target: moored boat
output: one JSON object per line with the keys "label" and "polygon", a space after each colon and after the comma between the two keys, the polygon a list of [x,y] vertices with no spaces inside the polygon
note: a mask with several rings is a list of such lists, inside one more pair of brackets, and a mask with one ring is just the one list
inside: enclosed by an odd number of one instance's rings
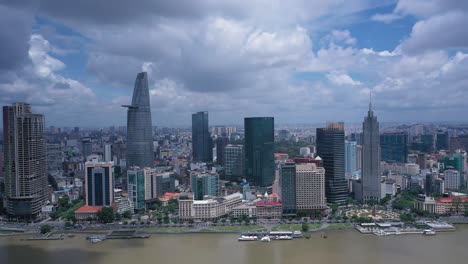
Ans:
{"label": "moored boat", "polygon": [[244,235],[240,237],[239,236],[238,241],[254,241],[258,240],[258,237],[256,236],[244,236]]}

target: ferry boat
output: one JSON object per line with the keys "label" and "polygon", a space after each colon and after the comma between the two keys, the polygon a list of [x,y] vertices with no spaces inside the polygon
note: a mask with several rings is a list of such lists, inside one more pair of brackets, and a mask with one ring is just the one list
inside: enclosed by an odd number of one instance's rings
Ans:
{"label": "ferry boat", "polygon": [[263,237],[262,237],[260,241],[265,242],[270,242],[271,240],[269,236],[265,236]]}
{"label": "ferry boat", "polygon": [[243,235],[237,239],[239,240],[237,241],[254,241],[258,240],[258,237],[256,236],[247,236]]}
{"label": "ferry boat", "polygon": [[301,238],[302,236],[302,232],[300,231],[294,231],[292,235],[293,238]]}
{"label": "ferry boat", "polygon": [[291,240],[292,238],[292,236],[284,235],[279,235],[281,236],[277,236],[272,239],[279,240]]}
{"label": "ferry boat", "polygon": [[427,235],[429,236],[436,235],[435,231],[430,229],[427,229],[423,231],[423,235]]}

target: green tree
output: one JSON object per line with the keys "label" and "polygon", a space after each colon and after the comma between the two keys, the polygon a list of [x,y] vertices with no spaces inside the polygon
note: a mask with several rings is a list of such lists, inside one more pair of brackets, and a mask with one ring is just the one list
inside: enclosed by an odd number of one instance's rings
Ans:
{"label": "green tree", "polygon": [[58,204],[59,206],[64,208],[68,207],[69,201],[69,200],[68,196],[65,196],[63,197],[58,200]]}
{"label": "green tree", "polygon": [[338,209],[339,205],[338,207],[338,204],[333,204],[331,205],[332,213],[335,214]]}
{"label": "green tree", "polygon": [[97,217],[100,222],[105,223],[110,223],[114,221],[114,215],[113,208],[111,207],[104,207],[97,213]]}
{"label": "green tree", "polygon": [[55,178],[50,174],[48,174],[48,184],[51,185],[54,191],[58,190],[58,185]]}
{"label": "green tree", "polygon": [[309,231],[309,224],[305,223],[303,223],[301,228],[303,232],[305,232]]}
{"label": "green tree", "polygon": [[74,225],[70,222],[68,220],[65,224],[65,227],[68,228],[72,227]]}
{"label": "green tree", "polygon": [[123,213],[123,217],[129,219],[132,217],[132,212],[130,211],[126,211]]}
{"label": "green tree", "polygon": [[52,229],[51,226],[50,226],[46,224],[47,225],[42,225],[41,228],[41,234],[45,234],[51,232]]}

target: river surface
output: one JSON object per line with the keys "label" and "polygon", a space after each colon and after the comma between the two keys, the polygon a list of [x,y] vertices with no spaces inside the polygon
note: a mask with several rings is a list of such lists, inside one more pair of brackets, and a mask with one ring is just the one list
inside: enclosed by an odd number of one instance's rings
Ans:
{"label": "river surface", "polygon": [[297,239],[290,241],[273,241],[269,243],[257,242],[237,242],[238,234],[154,234],[148,239],[122,240],[108,240],[94,245],[89,243],[82,235],[61,241],[20,241],[20,237],[0,237],[0,264],[112,264],[164,264],[237,264],[241,263],[262,264],[290,264],[321,263],[334,264],[338,263],[355,264],[397,263],[404,264],[468,263],[468,226],[457,226],[457,232],[439,233],[435,236],[411,235],[380,237],[373,235],[362,235],[353,229],[329,231],[327,240],[320,238],[321,233],[312,233],[311,239]]}

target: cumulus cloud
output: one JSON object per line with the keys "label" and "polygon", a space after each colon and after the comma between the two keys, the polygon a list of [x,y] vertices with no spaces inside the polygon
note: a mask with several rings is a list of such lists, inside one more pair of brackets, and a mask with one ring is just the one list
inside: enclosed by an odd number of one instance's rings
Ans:
{"label": "cumulus cloud", "polygon": [[330,82],[331,82],[338,85],[350,85],[352,86],[361,85],[362,83],[358,81],[353,80],[349,75],[344,73],[332,72],[333,73],[328,73],[326,76]]}
{"label": "cumulus cloud", "polygon": [[371,20],[377,21],[385,23],[390,23],[394,21],[402,18],[402,16],[396,13],[389,13],[387,14],[376,14],[371,17]]}

